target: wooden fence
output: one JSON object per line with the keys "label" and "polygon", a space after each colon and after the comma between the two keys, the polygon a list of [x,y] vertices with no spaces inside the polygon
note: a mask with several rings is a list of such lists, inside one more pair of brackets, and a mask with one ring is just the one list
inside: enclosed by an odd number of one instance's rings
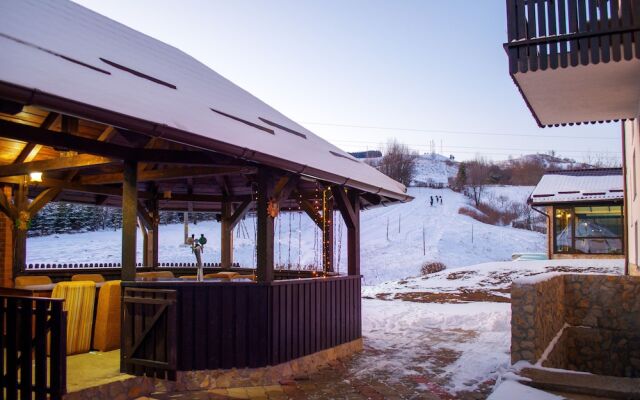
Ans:
{"label": "wooden fence", "polygon": [[[359,276],[342,276],[325,278],[286,280],[267,283],[233,282],[229,283],[213,282],[125,282],[122,286],[152,290],[175,290],[177,294],[175,330],[176,336],[177,370],[194,370],[262,367],[281,363],[361,338],[361,301]],[[153,360],[153,346],[144,350],[138,357]],[[135,329],[128,325],[126,317],[124,331]],[[142,369],[129,373],[143,374]],[[155,335],[168,336],[167,332],[159,333]]]}
{"label": "wooden fence", "polygon": [[5,355],[0,366],[0,389],[5,399],[53,399],[61,399],[66,390],[66,313],[63,309],[63,299],[58,299],[23,297],[0,295],[0,321],[2,328],[0,339],[0,347]]}
{"label": "wooden fence", "polygon": [[562,68],[573,66],[603,63],[640,58],[640,2],[636,0],[507,0],[508,41],[505,45],[509,57],[510,73]]}

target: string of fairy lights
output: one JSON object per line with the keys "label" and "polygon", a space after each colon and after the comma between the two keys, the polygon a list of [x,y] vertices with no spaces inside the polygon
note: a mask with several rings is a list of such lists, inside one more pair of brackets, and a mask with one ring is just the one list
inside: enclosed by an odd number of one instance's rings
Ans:
{"label": "string of fairy lights", "polygon": [[[305,199],[301,193],[296,194],[296,205],[294,209],[288,210],[288,219],[287,256],[286,263],[283,263],[282,236],[283,224],[282,213],[278,212],[274,220],[274,233],[277,233],[277,244],[275,248],[277,263],[277,268],[284,269],[310,270],[316,272],[322,271],[324,273],[331,271],[340,272],[342,245],[342,227],[344,223],[333,206],[333,201],[331,189],[321,187],[320,183],[316,181],[313,195],[309,198]],[[302,204],[306,201],[310,205],[314,216],[320,220],[313,221],[314,232],[313,243],[313,264],[302,266],[302,216],[304,212]],[[298,215],[297,232],[298,246],[297,263],[291,263],[292,238],[294,213]],[[251,186],[251,199],[257,203],[261,194],[258,189],[258,185],[254,182]],[[257,269],[257,246],[253,246],[252,259],[252,265]],[[257,244],[257,216],[253,215],[254,243]]]}

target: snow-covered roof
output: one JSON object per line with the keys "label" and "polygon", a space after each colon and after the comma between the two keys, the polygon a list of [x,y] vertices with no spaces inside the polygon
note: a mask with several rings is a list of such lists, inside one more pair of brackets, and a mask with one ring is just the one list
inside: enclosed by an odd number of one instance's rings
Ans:
{"label": "snow-covered roof", "polygon": [[616,201],[624,199],[622,170],[618,168],[602,168],[598,169],[551,171],[544,175],[528,199],[529,203],[535,205],[543,205],[556,203],[579,202]]}
{"label": "snow-covered roof", "polygon": [[[404,186],[331,144],[293,121],[195,59],[179,50],[72,2],[57,0],[2,0],[0,4],[0,96],[10,98],[20,91],[29,91],[30,104],[51,108],[53,103],[73,106],[73,115],[106,123],[148,134],[152,133],[181,143],[240,157],[267,165],[323,179],[402,201],[412,200]],[[120,125],[104,120],[119,117]],[[56,111],[70,112],[60,106]],[[142,127],[150,127],[146,133]]]}

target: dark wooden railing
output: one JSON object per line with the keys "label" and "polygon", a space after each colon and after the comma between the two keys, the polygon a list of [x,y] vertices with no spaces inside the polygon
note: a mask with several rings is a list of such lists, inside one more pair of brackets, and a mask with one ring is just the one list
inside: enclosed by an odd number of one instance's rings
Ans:
{"label": "dark wooden railing", "polygon": [[507,0],[508,41],[505,45],[509,59],[510,73],[562,68],[573,66],[603,63],[640,58],[640,3],[636,0]]}
{"label": "dark wooden railing", "polygon": [[175,380],[176,362],[176,291],[151,289],[133,288],[127,287],[124,291],[122,301],[123,307],[121,365],[121,370],[126,373]]}
{"label": "dark wooden railing", "polygon": [[[121,273],[121,269],[120,264],[110,263],[83,263],[79,264],[30,264],[23,275],[47,275],[55,282],[68,280],[74,275],[80,273],[93,273],[102,274],[107,280],[120,279]],[[161,263],[156,269],[138,264],[137,272],[162,271],[172,271],[176,277],[184,275],[195,275],[197,271],[194,263]],[[279,265],[274,271],[275,279],[290,279],[307,278],[323,276],[332,276],[337,274],[305,269],[294,269],[282,268]],[[238,264],[230,268],[221,268],[220,264],[214,263],[204,263],[204,274],[226,271],[236,272],[240,274],[250,274],[255,272],[254,269],[238,266]]]}
{"label": "dark wooden railing", "polygon": [[[61,399],[66,391],[66,314],[63,309],[63,299],[56,299],[10,296],[0,295],[0,321],[2,328],[0,339],[0,347],[4,354],[0,371],[0,393],[6,399]],[[49,362],[47,362],[47,352],[49,352]]]}
{"label": "dark wooden railing", "polygon": [[[285,280],[268,283],[238,282],[125,282],[122,286],[155,290],[173,290],[177,291],[176,312],[176,340],[177,370],[194,370],[262,367],[281,363],[361,338],[361,301],[359,276],[327,277],[329,278]],[[142,350],[138,357],[153,361],[154,357],[153,346]],[[141,374],[146,372],[129,370],[130,373]],[[135,329],[125,324],[124,331]],[[155,335],[168,336],[168,331]]]}

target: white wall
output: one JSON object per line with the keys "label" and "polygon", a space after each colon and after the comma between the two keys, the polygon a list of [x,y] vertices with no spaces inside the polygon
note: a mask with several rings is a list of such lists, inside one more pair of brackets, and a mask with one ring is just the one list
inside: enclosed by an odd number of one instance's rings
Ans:
{"label": "white wall", "polygon": [[640,251],[640,238],[638,234],[640,231],[640,171],[637,170],[640,166],[640,126],[637,117],[635,120],[624,122],[624,136],[626,155],[625,153],[626,183],[626,194],[628,234],[628,246],[627,251],[629,263],[629,270],[631,275],[640,275]]}

